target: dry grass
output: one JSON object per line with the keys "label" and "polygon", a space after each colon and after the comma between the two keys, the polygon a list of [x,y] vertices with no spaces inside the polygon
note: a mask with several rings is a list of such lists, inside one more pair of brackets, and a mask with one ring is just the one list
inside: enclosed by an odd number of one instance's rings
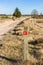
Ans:
{"label": "dry grass", "polygon": [[[17,30],[17,29],[21,29],[21,30],[15,31],[13,30],[13,32],[11,31],[8,34],[4,35],[4,37],[2,38],[2,40],[0,40],[0,43],[2,43],[3,45],[2,47],[0,47],[0,55],[7,57],[7,58],[10,58],[15,60],[18,60],[18,59],[21,60],[21,61],[18,61],[17,63],[14,62],[14,63],[4,59],[0,58],[0,60],[1,62],[0,62],[0,65],[43,65],[43,43],[36,39],[38,38],[38,35],[39,35],[39,31],[33,29],[31,29],[31,26],[29,30],[30,32],[29,31],[28,40],[30,42],[30,44],[28,44],[28,50],[29,50],[30,58],[29,58],[29,61],[25,61],[26,62],[22,61],[23,60],[23,43],[25,43],[23,42],[23,34],[22,33],[24,29],[24,25],[26,25],[27,24],[29,26],[29,20],[26,21],[24,23],[17,26],[15,29]],[[34,45],[32,43],[34,43],[35,44],[34,40],[37,40],[39,42],[36,45]],[[21,31],[21,35],[19,35]],[[17,33],[19,33],[18,35]],[[35,38],[35,37],[37,37]],[[40,36],[39,36],[40,37]],[[43,36],[42,36],[43,37]],[[31,41],[32,41],[32,42]],[[22,59],[22,60],[21,59]]]}

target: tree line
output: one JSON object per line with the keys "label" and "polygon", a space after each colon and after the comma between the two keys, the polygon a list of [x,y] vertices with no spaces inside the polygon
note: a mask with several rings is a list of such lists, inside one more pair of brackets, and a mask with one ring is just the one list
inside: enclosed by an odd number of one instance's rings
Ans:
{"label": "tree line", "polygon": [[[30,15],[29,14],[27,15],[22,15],[21,10],[20,12],[19,8],[16,8],[12,15],[13,15],[14,18],[14,16],[20,18],[18,17],[25,16],[31,16],[33,18],[43,18],[43,14],[41,12],[40,15],[36,9],[33,9]],[[8,18],[7,15],[3,14],[0,14],[0,16],[2,16],[3,17],[4,15],[4,19],[5,17]]]}
{"label": "tree line", "polygon": [[[43,14],[41,12],[40,15],[36,9],[33,9],[31,13],[31,17],[36,18],[43,18]],[[18,9],[20,8],[16,8],[13,14],[13,16],[17,17],[21,17],[22,15],[20,10]]]}

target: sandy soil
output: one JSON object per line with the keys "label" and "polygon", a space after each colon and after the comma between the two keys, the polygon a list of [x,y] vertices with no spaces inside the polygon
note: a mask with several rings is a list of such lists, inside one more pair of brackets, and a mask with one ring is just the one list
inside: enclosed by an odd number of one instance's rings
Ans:
{"label": "sandy soil", "polygon": [[15,20],[6,20],[4,23],[0,23],[0,36],[6,33],[10,30],[16,26],[18,26],[16,25],[27,18],[21,17],[19,20],[19,18]]}

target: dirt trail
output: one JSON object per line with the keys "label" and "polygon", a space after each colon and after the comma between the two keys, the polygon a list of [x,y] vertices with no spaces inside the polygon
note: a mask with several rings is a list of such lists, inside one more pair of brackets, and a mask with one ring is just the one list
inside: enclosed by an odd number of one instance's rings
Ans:
{"label": "dirt trail", "polygon": [[0,24],[0,36],[1,36],[6,33],[10,30],[17,26],[17,24],[25,20],[26,18],[27,20],[27,17],[23,18],[25,17],[18,19],[14,21],[15,20],[10,20],[5,22],[5,23]]}

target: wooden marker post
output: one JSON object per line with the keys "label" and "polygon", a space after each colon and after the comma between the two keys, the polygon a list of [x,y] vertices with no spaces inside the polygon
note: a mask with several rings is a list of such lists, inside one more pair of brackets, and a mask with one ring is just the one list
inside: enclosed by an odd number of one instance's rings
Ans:
{"label": "wooden marker post", "polygon": [[25,27],[23,32],[24,38],[24,61],[28,60],[28,33],[27,29],[29,28]]}

